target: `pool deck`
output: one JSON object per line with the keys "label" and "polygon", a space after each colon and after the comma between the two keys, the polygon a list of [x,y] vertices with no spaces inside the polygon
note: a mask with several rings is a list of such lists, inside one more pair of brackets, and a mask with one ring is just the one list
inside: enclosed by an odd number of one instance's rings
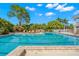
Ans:
{"label": "pool deck", "polygon": [[79,46],[18,46],[18,47],[8,54],[7,56],[79,56]]}
{"label": "pool deck", "polygon": [[79,34],[69,33],[71,32],[59,32],[59,34],[63,34],[73,36],[79,37]]}

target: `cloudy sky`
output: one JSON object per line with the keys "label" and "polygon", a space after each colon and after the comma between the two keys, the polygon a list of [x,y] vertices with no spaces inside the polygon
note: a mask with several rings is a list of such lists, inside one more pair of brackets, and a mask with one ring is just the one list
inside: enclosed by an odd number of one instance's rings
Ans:
{"label": "cloudy sky", "polygon": [[[29,12],[30,16],[31,23],[46,23],[52,20],[54,20],[58,17],[63,18],[67,18],[68,19],[70,23],[74,23],[73,22],[72,16],[78,14],[79,12],[79,4],[75,3],[77,4],[73,3],[68,4],[70,3],[25,3],[23,4],[16,4],[19,5],[22,7],[23,7]],[[10,7],[12,4],[0,4],[0,17],[10,21],[11,22],[15,24],[17,24],[18,21],[16,17],[10,18],[7,16],[8,11],[9,13]]]}

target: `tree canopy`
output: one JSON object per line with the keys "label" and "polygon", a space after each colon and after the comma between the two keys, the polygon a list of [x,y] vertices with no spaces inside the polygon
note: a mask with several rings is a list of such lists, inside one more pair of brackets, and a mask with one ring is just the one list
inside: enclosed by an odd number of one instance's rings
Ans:
{"label": "tree canopy", "polygon": [[62,29],[64,26],[62,23],[56,20],[55,20],[48,22],[48,27],[52,29]]}
{"label": "tree canopy", "polygon": [[57,18],[58,19],[55,19],[63,24],[68,24],[68,20],[65,18],[66,19]]}
{"label": "tree canopy", "polygon": [[13,31],[13,27],[14,25],[10,22],[4,19],[0,18],[0,33],[5,33],[12,32]]}
{"label": "tree canopy", "polygon": [[26,10],[25,8],[21,7],[18,5],[12,5],[9,12],[8,11],[8,16],[11,17],[17,17],[17,18],[19,22],[19,26],[20,26],[24,23],[29,24],[30,22],[30,18],[29,14]]}

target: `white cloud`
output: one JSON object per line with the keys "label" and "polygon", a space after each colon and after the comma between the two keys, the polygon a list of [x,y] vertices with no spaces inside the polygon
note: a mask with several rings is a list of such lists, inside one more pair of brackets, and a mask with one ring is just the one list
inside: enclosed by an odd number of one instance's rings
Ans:
{"label": "white cloud", "polygon": [[68,4],[64,4],[62,5],[58,5],[56,8],[56,10],[59,10],[61,12],[74,10],[74,8],[75,7],[71,6],[64,7]]}
{"label": "white cloud", "polygon": [[77,10],[74,12],[74,16],[75,15],[79,14],[79,10]]}
{"label": "white cloud", "polygon": [[68,4],[66,3],[62,5],[64,7]]}
{"label": "white cloud", "polygon": [[52,12],[48,12],[44,14],[47,16],[49,16],[56,15]]}
{"label": "white cloud", "polygon": [[66,7],[59,11],[70,11],[74,9],[74,7],[72,6],[68,6],[70,7]]}
{"label": "white cloud", "polygon": [[56,10],[60,10],[64,8],[63,7],[62,5],[58,5],[56,8]]}
{"label": "white cloud", "polygon": [[41,14],[37,14],[40,16],[44,15],[40,13]]}
{"label": "white cloud", "polygon": [[56,3],[52,4],[47,4],[46,7],[51,9],[52,8],[56,7],[58,4],[59,3]]}
{"label": "white cloud", "polygon": [[31,11],[35,11],[35,8],[26,6],[26,9]]}
{"label": "white cloud", "polygon": [[27,6],[24,8],[29,9],[29,7]]}
{"label": "white cloud", "polygon": [[37,4],[37,6],[41,7],[43,5],[41,4]]}
{"label": "white cloud", "polygon": [[56,10],[61,10],[68,4],[64,4],[62,5],[58,5],[56,8]]}

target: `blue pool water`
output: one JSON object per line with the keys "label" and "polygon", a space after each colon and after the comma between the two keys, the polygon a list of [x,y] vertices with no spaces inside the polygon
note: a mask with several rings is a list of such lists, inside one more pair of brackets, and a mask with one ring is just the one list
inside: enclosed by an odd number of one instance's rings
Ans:
{"label": "blue pool water", "polygon": [[5,56],[6,55],[18,46],[23,45],[23,46],[26,45],[35,45],[42,46],[40,45],[45,46],[54,45],[52,46],[58,45],[56,46],[63,45],[65,46],[70,45],[79,45],[79,37],[76,37],[59,34],[51,33],[45,33],[43,34],[14,34],[2,36],[0,36],[0,56]]}

